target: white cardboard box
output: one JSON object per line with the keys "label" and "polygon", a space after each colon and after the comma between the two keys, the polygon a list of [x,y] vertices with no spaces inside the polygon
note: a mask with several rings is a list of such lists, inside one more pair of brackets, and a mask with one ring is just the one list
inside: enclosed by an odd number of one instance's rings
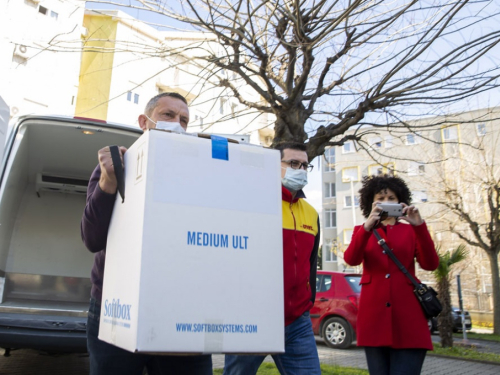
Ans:
{"label": "white cardboard box", "polygon": [[125,154],[125,202],[118,195],[108,234],[99,339],[133,352],[192,353],[278,353],[284,351],[284,319],[281,192],[279,151],[241,144],[228,143],[228,161],[212,157],[213,140],[160,131],[149,131],[142,135]]}

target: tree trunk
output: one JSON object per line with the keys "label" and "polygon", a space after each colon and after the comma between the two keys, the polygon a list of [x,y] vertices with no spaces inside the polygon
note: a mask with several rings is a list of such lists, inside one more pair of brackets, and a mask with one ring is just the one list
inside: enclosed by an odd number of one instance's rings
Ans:
{"label": "tree trunk", "polygon": [[275,108],[274,113],[276,115],[275,128],[274,126],[275,134],[272,146],[273,147],[282,142],[289,141],[295,141],[303,144],[308,138],[308,136],[304,129],[304,125],[309,117],[305,108],[301,105],[297,105],[296,107],[286,108]]}
{"label": "tree trunk", "polygon": [[438,327],[441,340],[441,345],[443,348],[448,347],[453,347],[453,321],[451,313],[451,305],[450,286],[450,282],[448,276],[441,279],[438,283],[438,297],[441,302],[443,309],[438,318]]}
{"label": "tree trunk", "polygon": [[495,249],[490,249],[487,253],[490,263],[492,282],[493,308],[493,314],[494,334],[500,335],[500,281],[498,259],[498,251]]}

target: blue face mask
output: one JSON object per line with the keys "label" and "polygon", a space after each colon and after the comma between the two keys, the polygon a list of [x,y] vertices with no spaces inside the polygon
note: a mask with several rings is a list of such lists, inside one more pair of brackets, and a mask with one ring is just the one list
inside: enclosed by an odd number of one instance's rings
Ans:
{"label": "blue face mask", "polygon": [[303,188],[307,185],[307,171],[300,169],[293,169],[289,167],[286,170],[285,176],[282,179],[282,184],[288,189],[293,192],[297,192]]}

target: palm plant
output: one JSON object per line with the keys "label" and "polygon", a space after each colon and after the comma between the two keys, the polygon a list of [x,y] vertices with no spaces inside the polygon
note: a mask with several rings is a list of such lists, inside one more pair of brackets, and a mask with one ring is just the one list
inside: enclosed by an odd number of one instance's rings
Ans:
{"label": "palm plant", "polygon": [[440,246],[437,247],[437,251],[439,258],[439,266],[433,273],[437,281],[438,293],[440,301],[443,307],[442,311],[438,318],[438,325],[441,342],[441,347],[453,347],[453,341],[452,335],[453,331],[453,321],[451,311],[451,300],[450,291],[452,276],[451,269],[453,265],[463,260],[467,257],[468,253],[464,244],[462,244],[452,250],[445,252],[441,251]]}

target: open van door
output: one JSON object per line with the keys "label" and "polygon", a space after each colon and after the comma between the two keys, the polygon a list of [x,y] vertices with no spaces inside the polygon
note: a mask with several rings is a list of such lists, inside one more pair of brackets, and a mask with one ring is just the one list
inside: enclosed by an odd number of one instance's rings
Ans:
{"label": "open van door", "polygon": [[8,124],[10,115],[10,110],[8,106],[4,100],[0,96],[0,165],[1,165],[3,157],[4,152],[7,133]]}

